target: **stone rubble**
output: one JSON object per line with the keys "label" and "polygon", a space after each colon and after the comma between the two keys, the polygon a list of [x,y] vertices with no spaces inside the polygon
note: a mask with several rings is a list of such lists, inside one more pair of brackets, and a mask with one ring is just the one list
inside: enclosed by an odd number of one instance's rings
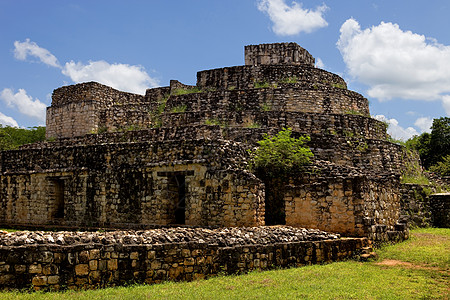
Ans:
{"label": "stone rubble", "polygon": [[334,234],[314,229],[296,228],[288,226],[266,226],[264,227],[244,227],[211,229],[203,228],[187,228],[183,227],[167,228],[147,230],[128,230],[101,232],[79,232],[61,231],[57,232],[39,231],[20,231],[14,232],[0,231],[0,246],[16,246],[38,244],[46,244],[69,245],[99,243],[106,245],[119,244],[137,245],[144,244],[151,244],[153,245],[184,242],[203,243],[211,245],[217,245],[221,247],[228,247],[248,245],[266,245],[278,243],[286,243],[304,241],[314,241],[340,239],[339,234]]}

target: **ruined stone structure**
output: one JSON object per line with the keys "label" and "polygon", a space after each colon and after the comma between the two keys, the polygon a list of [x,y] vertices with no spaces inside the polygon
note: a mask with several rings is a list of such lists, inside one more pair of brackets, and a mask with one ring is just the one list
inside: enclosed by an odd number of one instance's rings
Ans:
{"label": "ruined stone structure", "polygon": [[[386,125],[370,117],[368,101],[361,94],[348,90],[343,78],[314,66],[314,58],[304,49],[294,43],[245,46],[245,66],[229,67],[198,72],[196,86],[188,86],[174,80],[166,87],[148,89],[145,95],[130,94],[93,82],[59,88],[53,92],[52,104],[47,110],[47,141],[24,146],[20,150],[1,152],[0,223],[4,225],[37,225],[80,227],[146,228],[157,225],[224,226],[251,226],[283,224],[324,230],[381,241],[407,237],[406,224],[398,224],[400,214],[399,177],[408,158],[403,148],[386,140]],[[308,134],[311,138],[309,145],[315,155],[313,163],[284,181],[259,177],[248,170],[249,150],[266,133],[275,134],[283,128],[292,128],[294,135]]]}

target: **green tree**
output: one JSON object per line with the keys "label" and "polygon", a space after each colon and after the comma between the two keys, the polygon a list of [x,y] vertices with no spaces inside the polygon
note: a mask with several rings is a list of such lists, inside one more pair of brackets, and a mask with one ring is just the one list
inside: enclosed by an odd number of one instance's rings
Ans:
{"label": "green tree", "polygon": [[406,142],[406,146],[409,148],[416,149],[419,153],[423,166],[427,169],[441,161],[445,156],[450,155],[450,117],[441,117],[441,118],[433,120],[433,124],[431,129],[431,133],[424,133],[418,136],[415,136]]}
{"label": "green tree", "polygon": [[268,173],[275,174],[288,171],[293,168],[308,164],[313,154],[309,148],[305,146],[306,142],[310,141],[310,136],[304,136],[297,138],[292,137],[292,130],[284,128],[284,129],[274,136],[270,136],[264,133],[263,140],[258,141],[259,146],[257,150],[252,153],[253,157],[251,163],[252,168],[257,169],[261,169]]}
{"label": "green tree", "polygon": [[39,141],[45,140],[45,127],[39,126],[41,127],[33,127],[28,129],[13,127],[8,126],[4,127],[0,124],[0,150],[7,150],[16,149],[20,146],[25,144],[32,143]]}
{"label": "green tree", "polygon": [[450,117],[443,117],[438,119],[434,119],[433,122],[430,140],[430,166],[436,164],[444,158],[445,156],[450,155]]}
{"label": "green tree", "polygon": [[450,176],[450,155],[446,155],[441,161],[434,165],[430,167],[430,171],[438,173],[442,176]]}

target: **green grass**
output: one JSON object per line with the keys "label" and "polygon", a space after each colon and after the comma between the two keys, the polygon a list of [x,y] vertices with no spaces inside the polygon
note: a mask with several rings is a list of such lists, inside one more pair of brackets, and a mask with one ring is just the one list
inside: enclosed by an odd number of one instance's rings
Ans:
{"label": "green grass", "polygon": [[430,183],[428,179],[428,178],[423,175],[411,175],[404,174],[401,178],[401,183],[407,183],[423,185],[429,185]]}
{"label": "green grass", "polygon": [[450,267],[450,229],[440,228],[419,228],[412,230],[413,233],[410,239],[400,244],[393,246],[383,247],[377,251],[381,258],[398,260],[415,264],[423,265],[429,267],[437,267],[443,269]]}
{"label": "green grass", "polygon": [[[177,283],[171,282],[149,286],[145,285],[85,291],[71,291],[60,293],[28,293],[8,292],[0,293],[0,299],[136,299],[449,299],[449,284],[450,229],[419,229],[412,231],[412,238],[403,243],[378,249],[379,260],[365,263],[350,261],[282,270],[276,270],[260,272],[252,272],[246,275],[234,276],[220,276],[207,280]],[[386,260],[390,260],[391,264],[386,264]]]}
{"label": "green grass", "polygon": [[200,93],[204,92],[199,88],[197,87],[193,87],[191,88],[182,88],[176,89],[170,94],[175,95],[182,95],[196,93]]}

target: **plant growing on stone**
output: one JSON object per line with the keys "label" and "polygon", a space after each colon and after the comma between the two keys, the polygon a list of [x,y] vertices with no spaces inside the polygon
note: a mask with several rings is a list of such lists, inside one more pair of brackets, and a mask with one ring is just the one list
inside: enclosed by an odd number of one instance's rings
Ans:
{"label": "plant growing on stone", "polygon": [[290,84],[288,83],[292,84],[296,83],[300,80],[296,77],[298,76],[294,76],[290,77],[287,77],[281,80],[281,83],[286,83]]}
{"label": "plant growing on stone", "polygon": [[205,120],[205,124],[208,125],[219,125],[221,127],[227,127],[228,124],[224,121],[214,118],[210,119]]}
{"label": "plant growing on stone", "polygon": [[187,107],[186,105],[178,105],[180,106],[176,106],[171,109],[171,113],[182,113],[186,111]]}
{"label": "plant growing on stone", "polygon": [[295,168],[308,164],[313,154],[309,148],[305,146],[306,142],[310,141],[310,136],[302,136],[298,138],[291,137],[292,133],[291,128],[285,128],[274,136],[264,135],[262,140],[258,142],[259,146],[255,151],[250,151],[252,158],[249,166],[253,169],[263,170],[272,174],[276,174],[282,172],[286,172]]}
{"label": "plant growing on stone", "polygon": [[192,87],[194,88],[183,88],[175,89],[172,93],[172,95],[176,95],[174,96],[181,95],[196,93],[200,93],[203,92],[200,88],[196,87]]}
{"label": "plant growing on stone", "polygon": [[271,105],[265,102],[260,105],[262,106],[260,106],[262,111],[271,111],[272,108]]}
{"label": "plant growing on stone", "polygon": [[346,86],[342,84],[338,83],[333,83],[332,86],[333,87],[335,88],[346,89]]}

